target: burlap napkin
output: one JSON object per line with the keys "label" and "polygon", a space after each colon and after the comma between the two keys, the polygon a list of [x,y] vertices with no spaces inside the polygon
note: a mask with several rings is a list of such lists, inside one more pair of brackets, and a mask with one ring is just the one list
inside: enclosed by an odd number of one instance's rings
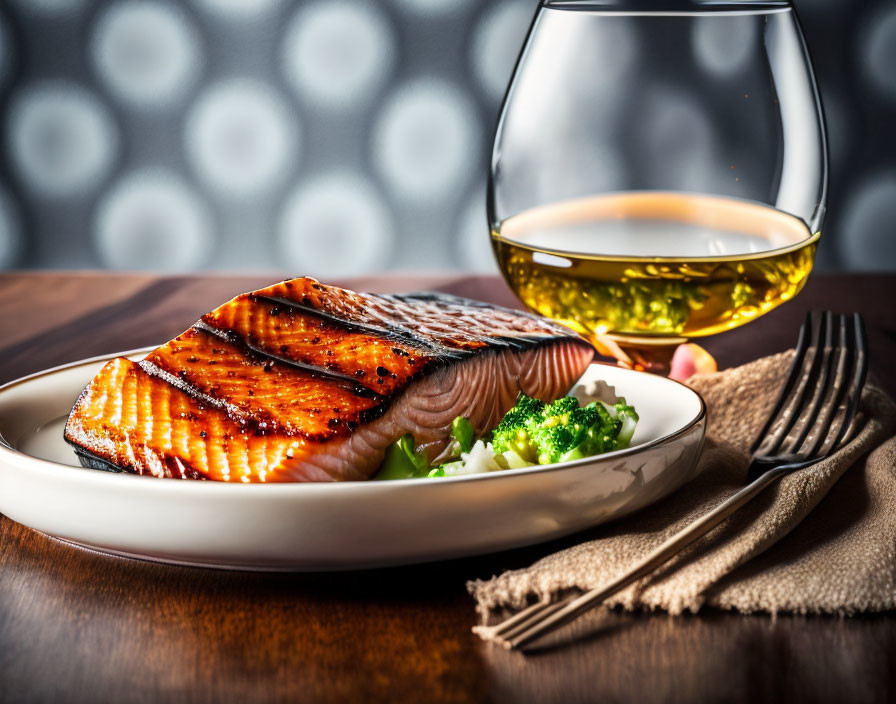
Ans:
{"label": "burlap napkin", "polygon": [[[613,597],[607,604],[628,609],[663,609],[674,614],[708,605],[745,612],[855,613],[896,609],[896,406],[882,391],[870,384],[863,393],[861,429],[848,445],[820,465],[786,477],[651,576]],[[699,477],[668,498],[631,516],[589,534],[599,537],[546,557],[526,569],[507,572],[493,579],[468,583],[484,623],[498,611],[521,608],[532,598],[556,597],[572,589],[585,590],[606,584],[667,538],[726,499],[745,484],[749,446],[770,411],[794,353],[789,352],[716,374],[693,377],[689,384],[704,396],[709,410],[708,439]]]}

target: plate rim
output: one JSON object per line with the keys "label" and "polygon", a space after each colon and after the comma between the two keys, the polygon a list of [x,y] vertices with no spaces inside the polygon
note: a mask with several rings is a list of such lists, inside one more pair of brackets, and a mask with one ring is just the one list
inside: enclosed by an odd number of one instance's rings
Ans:
{"label": "plate rim", "polygon": [[[695,396],[699,404],[699,412],[684,425],[672,432],[642,444],[572,461],[492,472],[438,478],[439,482],[422,482],[420,478],[413,478],[385,481],[281,482],[259,483],[206,481],[186,481],[181,479],[150,477],[128,473],[112,473],[58,463],[30,455],[15,448],[0,434],[0,459],[6,457],[15,462],[27,461],[33,470],[44,472],[58,472],[59,468],[78,472],[72,476],[99,483],[113,482],[140,481],[159,490],[167,490],[177,486],[185,487],[180,491],[277,491],[284,493],[299,491],[309,492],[346,491],[345,487],[379,487],[378,491],[384,491],[391,487],[428,486],[497,480],[576,468],[586,465],[629,456],[665,445],[690,432],[707,417],[707,406],[701,394],[680,381],[624,368],[603,361],[593,361],[587,366],[605,366],[625,373],[645,374],[659,380],[680,386]],[[158,346],[147,346],[120,352],[100,355],[55,366],[23,376],[0,385],[0,396],[17,386],[78,367],[112,360],[116,358],[148,354]],[[190,486],[207,487],[203,489],[186,489]]]}

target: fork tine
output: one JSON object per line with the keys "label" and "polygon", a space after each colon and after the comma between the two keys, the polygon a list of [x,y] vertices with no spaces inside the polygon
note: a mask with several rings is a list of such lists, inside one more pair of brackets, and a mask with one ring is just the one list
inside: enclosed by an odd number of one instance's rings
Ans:
{"label": "fork tine", "polygon": [[567,597],[566,599],[548,604],[545,609],[516,624],[512,628],[504,629],[499,636],[498,636],[505,648],[510,649],[515,638],[537,624],[543,621],[555,613],[568,606],[576,597]]}
{"label": "fork tine", "polygon": [[785,406],[785,402],[790,395],[799,376],[806,353],[809,346],[810,332],[812,328],[812,312],[808,313],[804,322],[800,329],[798,342],[787,380],[782,389],[765,424],[757,435],[756,439],[750,448],[751,455],[756,452]]}
{"label": "fork tine", "polygon": [[845,438],[856,417],[861,399],[861,394],[867,377],[869,362],[869,357],[867,335],[861,314],[855,313],[853,317],[852,326],[855,342],[855,352],[856,364],[849,390],[846,411],[839,431],[831,447],[831,452],[838,447]]}
{"label": "fork tine", "polygon": [[492,627],[484,627],[492,636],[501,637],[520,623],[528,621],[532,617],[539,616],[546,611],[552,606],[552,602],[548,601],[541,601],[527,607],[500,623]]}
{"label": "fork tine", "polygon": [[[813,443],[803,454],[807,457],[816,457],[820,456],[829,439],[830,433],[854,376],[854,367],[857,362],[855,351],[855,336],[850,333],[850,319],[845,315],[838,315],[838,341],[839,353],[830,395],[830,399],[826,404],[823,412],[815,424],[812,431]],[[836,449],[836,443],[830,445],[824,455],[829,454]]]}
{"label": "fork tine", "polygon": [[795,393],[795,399],[792,404],[787,402],[781,411],[779,420],[770,427],[774,427],[780,423],[774,432],[768,436],[760,446],[757,452],[767,455],[776,455],[792,430],[795,424],[802,416],[807,404],[809,391],[816,385],[822,367],[823,349],[823,341],[825,336],[827,316],[817,312],[811,312],[810,317],[812,330],[809,350],[813,351],[810,362],[804,362],[798,372],[800,377]]}
{"label": "fork tine", "polygon": [[788,449],[784,450],[782,454],[797,454],[810,432],[815,426],[821,413],[826,410],[826,401],[837,378],[830,375],[839,349],[840,335],[836,335],[836,343],[833,330],[833,315],[829,310],[822,314],[825,329],[823,349],[817,352],[821,359],[819,377],[816,382],[815,389],[808,407],[803,407],[797,415],[802,425],[801,429],[793,442],[788,445]]}

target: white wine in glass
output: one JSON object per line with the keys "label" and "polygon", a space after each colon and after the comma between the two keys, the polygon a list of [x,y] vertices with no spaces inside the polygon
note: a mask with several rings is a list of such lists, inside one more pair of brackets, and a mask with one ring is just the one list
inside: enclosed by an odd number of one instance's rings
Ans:
{"label": "white wine in glass", "polygon": [[545,0],[539,9],[506,98],[495,141],[489,192],[489,213],[494,251],[504,277],[523,303],[536,312],[569,325],[634,366],[665,372],[675,346],[685,341],[742,326],[798,294],[812,269],[825,207],[827,168],[823,119],[811,67],[795,15],[789,2],[630,1],[614,0],[579,2]]}

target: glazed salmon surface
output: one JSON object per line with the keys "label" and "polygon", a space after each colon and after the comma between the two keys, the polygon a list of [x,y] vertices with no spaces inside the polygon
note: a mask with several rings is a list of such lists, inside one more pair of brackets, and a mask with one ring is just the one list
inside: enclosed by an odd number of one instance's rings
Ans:
{"label": "glazed salmon surface", "polygon": [[568,329],[532,315],[441,294],[391,295],[358,294],[304,277],[239,296],[205,316],[192,327],[139,362],[120,358],[109,362],[82,392],[68,419],[64,436],[79,454],[83,464],[156,476],[246,482],[368,480],[381,464],[387,446],[409,431],[433,459],[445,448],[453,418],[465,416],[481,434],[492,428],[514,403],[520,391],[547,401],[564,395],[584,371],[594,355],[591,346]]}

